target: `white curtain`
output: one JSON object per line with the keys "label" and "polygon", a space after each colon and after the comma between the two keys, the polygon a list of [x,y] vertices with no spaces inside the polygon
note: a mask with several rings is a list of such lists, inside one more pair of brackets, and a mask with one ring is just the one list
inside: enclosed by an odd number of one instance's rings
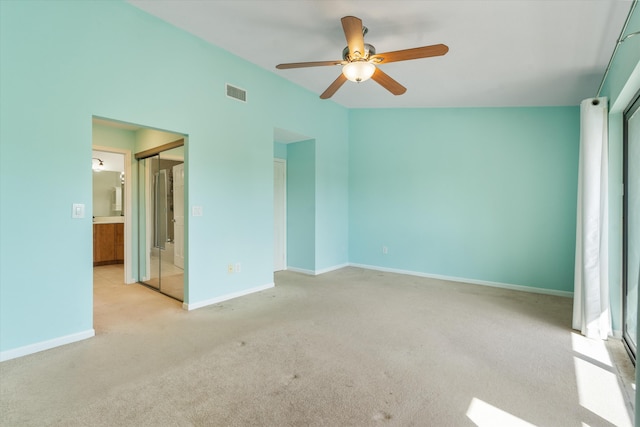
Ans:
{"label": "white curtain", "polygon": [[608,157],[607,98],[592,98],[582,101],[580,111],[581,126],[580,131],[580,144],[575,269],[573,319],[573,328],[590,338],[606,339],[612,333],[609,297],[608,268]]}

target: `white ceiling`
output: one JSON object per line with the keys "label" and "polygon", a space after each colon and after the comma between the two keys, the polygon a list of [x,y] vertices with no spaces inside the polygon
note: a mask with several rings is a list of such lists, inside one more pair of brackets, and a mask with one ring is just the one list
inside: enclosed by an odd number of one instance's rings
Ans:
{"label": "white ceiling", "polygon": [[127,0],[133,5],[319,95],[342,72],[339,66],[278,70],[274,67],[280,63],[340,59],[346,43],[340,20],[343,15],[359,16],[369,31],[364,41],[375,46],[378,53],[440,43],[448,44],[450,51],[446,56],[380,65],[382,69],[409,89],[404,95],[395,97],[372,80],[358,84],[347,82],[331,99],[347,107],[359,108],[513,106],[552,106],[578,105],[582,99],[595,96],[631,6],[630,0],[288,0]]}

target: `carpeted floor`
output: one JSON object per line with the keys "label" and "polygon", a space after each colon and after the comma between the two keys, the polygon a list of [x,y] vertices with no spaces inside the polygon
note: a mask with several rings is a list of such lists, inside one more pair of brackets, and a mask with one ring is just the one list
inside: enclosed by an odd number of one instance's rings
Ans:
{"label": "carpeted floor", "polygon": [[4,426],[403,426],[632,426],[630,405],[633,370],[619,341],[611,339],[606,345],[585,339],[571,331],[571,299],[350,268],[312,277],[290,272],[276,273],[276,288],[190,312],[183,311],[180,303],[139,285],[122,285],[122,272],[108,265],[95,271],[95,322],[97,337],[0,364],[0,424]]}

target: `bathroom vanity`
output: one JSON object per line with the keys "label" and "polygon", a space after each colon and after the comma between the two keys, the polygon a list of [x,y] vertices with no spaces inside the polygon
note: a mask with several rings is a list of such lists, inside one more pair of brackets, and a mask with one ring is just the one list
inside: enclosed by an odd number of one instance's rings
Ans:
{"label": "bathroom vanity", "polygon": [[96,266],[114,264],[124,264],[124,217],[117,217],[98,217],[94,218],[93,231],[93,265]]}

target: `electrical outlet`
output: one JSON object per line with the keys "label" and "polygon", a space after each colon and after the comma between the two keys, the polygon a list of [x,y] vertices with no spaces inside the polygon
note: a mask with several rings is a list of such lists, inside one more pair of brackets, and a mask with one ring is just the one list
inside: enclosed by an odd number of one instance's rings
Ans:
{"label": "electrical outlet", "polygon": [[388,254],[388,248],[387,246],[383,246],[382,249],[382,253],[384,254]]}
{"label": "electrical outlet", "polygon": [[235,272],[240,273],[241,271],[241,262],[240,264],[239,262],[235,264]]}
{"label": "electrical outlet", "polygon": [[234,268],[233,264],[228,264],[228,273],[234,273]]}

